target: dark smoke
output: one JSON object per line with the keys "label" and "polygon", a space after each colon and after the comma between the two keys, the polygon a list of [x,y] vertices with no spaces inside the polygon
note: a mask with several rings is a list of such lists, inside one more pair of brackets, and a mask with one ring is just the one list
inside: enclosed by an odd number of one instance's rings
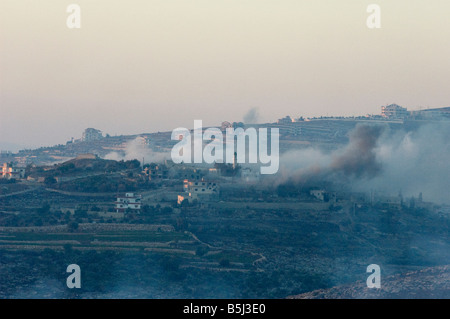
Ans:
{"label": "dark smoke", "polygon": [[258,108],[254,107],[253,107],[244,115],[243,120],[245,124],[256,124],[258,123],[260,118]]}
{"label": "dark smoke", "polygon": [[391,194],[398,194],[400,190],[404,196],[417,196],[422,192],[424,200],[439,203],[450,203],[448,192],[450,185],[450,123],[443,121],[439,123],[424,123],[409,127],[390,128],[386,125],[377,125],[359,124],[349,135],[349,143],[335,151],[324,151],[317,147],[311,147],[300,150],[287,151],[280,156],[280,172],[270,182],[276,185],[287,183],[298,185],[310,185],[317,186],[324,182],[328,182],[357,191],[379,191]]}
{"label": "dark smoke", "polygon": [[377,142],[383,132],[384,128],[383,126],[368,125],[362,125],[360,124],[351,132],[349,144],[343,150],[342,154],[337,154],[332,159],[329,169],[335,173],[342,173],[347,176],[352,177],[361,178],[365,177],[372,178],[378,175],[381,171],[381,164],[377,159],[375,149],[377,145]]}
{"label": "dark smoke", "polygon": [[287,182],[297,184],[304,184],[319,183],[323,181],[335,181],[346,182],[353,179],[369,179],[374,177],[381,173],[382,165],[377,158],[376,148],[378,140],[385,130],[385,126],[378,126],[363,124],[358,124],[355,128],[349,135],[349,143],[343,147],[330,153],[326,153],[317,148],[309,148],[301,150],[291,151],[282,154],[280,161],[280,173],[277,177],[275,184],[281,184]]}

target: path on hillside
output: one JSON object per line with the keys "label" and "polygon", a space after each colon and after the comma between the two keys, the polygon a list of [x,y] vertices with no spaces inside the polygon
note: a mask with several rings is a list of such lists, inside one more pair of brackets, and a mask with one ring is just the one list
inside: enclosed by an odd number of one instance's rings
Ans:
{"label": "path on hillside", "polygon": [[30,192],[34,191],[41,188],[41,186],[35,186],[37,187],[30,188],[20,191],[7,194],[1,195],[0,194],[0,198],[8,197],[12,196],[19,195]]}
{"label": "path on hillside", "polygon": [[[187,231],[184,232],[192,236],[195,240],[211,249],[221,250],[225,250],[227,248],[222,247],[214,246],[200,240],[196,235],[191,232]],[[249,253],[254,256],[259,256],[259,258],[252,262],[252,265],[256,266],[259,263],[263,261],[266,261],[267,259],[265,256],[260,253],[250,252],[252,251],[241,250],[241,251]],[[261,269],[257,268],[256,271],[262,271]]]}

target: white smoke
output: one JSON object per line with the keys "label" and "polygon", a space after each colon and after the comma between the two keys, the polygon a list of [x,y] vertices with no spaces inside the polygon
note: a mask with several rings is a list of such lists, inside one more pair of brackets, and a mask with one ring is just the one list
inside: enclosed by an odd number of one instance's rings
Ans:
{"label": "white smoke", "polygon": [[302,150],[289,151],[281,154],[280,163],[280,171],[276,185],[289,181],[296,183],[309,179],[345,182],[352,190],[365,191],[372,190],[395,194],[401,191],[404,196],[417,196],[422,191],[424,200],[439,203],[450,203],[448,192],[450,188],[450,123],[424,124],[416,130],[407,132],[403,130],[392,131],[383,126],[381,131],[373,131],[376,135],[366,134],[364,138],[357,127],[350,134],[351,138],[349,144],[329,153],[313,147]]}
{"label": "white smoke", "polygon": [[131,160],[136,159],[140,161],[144,160],[146,164],[147,163],[162,163],[166,160],[170,159],[170,152],[157,152],[152,150],[148,144],[144,143],[144,141],[141,137],[137,137],[137,138],[127,143],[127,144],[123,152],[114,152],[108,153],[105,157],[105,159],[116,160],[116,161],[125,160]]}
{"label": "white smoke", "polygon": [[377,157],[382,164],[382,172],[378,175],[368,182],[358,181],[355,186],[368,187],[387,190],[386,191],[391,193],[401,191],[404,195],[411,196],[417,196],[422,191],[425,200],[440,203],[450,203],[450,197],[448,191],[450,187],[450,125],[444,123],[439,124],[428,124],[421,127],[415,132],[400,132],[394,135],[391,139],[380,141],[379,146],[376,151]]}

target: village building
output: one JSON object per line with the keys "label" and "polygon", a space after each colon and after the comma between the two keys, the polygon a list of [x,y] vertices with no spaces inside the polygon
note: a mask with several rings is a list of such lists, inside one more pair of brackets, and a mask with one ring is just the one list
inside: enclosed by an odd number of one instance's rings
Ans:
{"label": "village building", "polygon": [[115,204],[116,212],[118,213],[122,213],[127,211],[130,210],[134,211],[139,212],[141,208],[141,197],[140,195],[136,195],[133,193],[125,193],[125,195],[123,196],[118,196],[116,201]]}
{"label": "village building", "polygon": [[25,167],[18,167],[11,164],[5,163],[4,163],[2,167],[1,176],[2,178],[11,179],[21,179],[25,178]]}
{"label": "village building", "polygon": [[211,181],[197,180],[191,181],[186,178],[183,182],[183,189],[184,193],[178,196],[178,203],[180,204],[185,198],[191,203],[195,200],[217,200],[219,196],[219,192],[218,183]]}

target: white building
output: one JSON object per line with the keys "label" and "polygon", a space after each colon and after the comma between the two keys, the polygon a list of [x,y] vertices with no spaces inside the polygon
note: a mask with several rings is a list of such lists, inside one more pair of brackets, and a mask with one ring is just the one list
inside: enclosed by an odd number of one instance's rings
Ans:
{"label": "white building", "polygon": [[382,117],[389,119],[404,119],[408,117],[409,113],[406,108],[404,108],[396,104],[390,104],[392,105],[382,106],[381,109],[381,113]]}
{"label": "white building", "polygon": [[420,110],[412,111],[411,113],[413,117],[426,119],[429,120],[449,120],[450,118],[450,107],[444,107],[442,108],[437,108]]}
{"label": "white building", "polygon": [[6,163],[4,163],[2,169],[1,173],[2,173],[1,177],[3,178],[12,179],[23,179],[25,176],[25,168],[23,167],[18,167],[10,165]]}
{"label": "white building", "polygon": [[101,131],[93,128],[88,128],[83,132],[82,137],[82,141],[92,141],[99,140],[103,138]]}
{"label": "white building", "polygon": [[314,197],[318,200],[320,201],[324,201],[325,199],[325,190],[321,189],[317,189],[313,190],[310,190],[310,195]]}
{"label": "white building", "polygon": [[117,199],[115,203],[116,207],[116,212],[125,212],[129,209],[133,210],[134,211],[140,211],[141,207],[141,197],[140,195],[136,195],[133,193],[126,193],[125,196],[121,196],[117,197]]}

